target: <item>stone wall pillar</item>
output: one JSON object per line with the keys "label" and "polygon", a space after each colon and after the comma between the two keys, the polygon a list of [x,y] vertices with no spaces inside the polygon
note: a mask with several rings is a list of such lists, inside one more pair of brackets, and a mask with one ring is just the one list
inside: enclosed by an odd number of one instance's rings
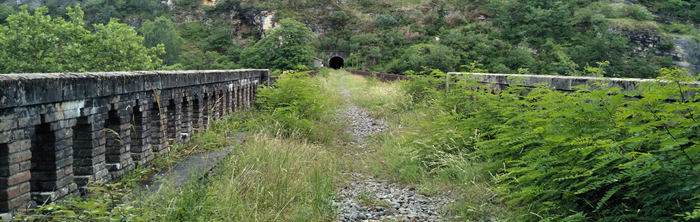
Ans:
{"label": "stone wall pillar", "polygon": [[181,111],[180,120],[181,125],[180,126],[180,137],[178,137],[182,140],[187,140],[189,139],[189,135],[192,130],[191,123],[191,116],[192,110],[191,112],[192,106],[191,97],[185,95],[182,99]]}
{"label": "stone wall pillar", "polygon": [[207,94],[205,94],[202,99],[202,109],[201,116],[202,124],[201,122],[202,128],[203,129],[207,129],[209,126],[210,115],[211,107],[212,97]]}
{"label": "stone wall pillar", "polygon": [[151,155],[151,115],[149,107],[151,105],[148,101],[136,103],[140,105],[133,107],[133,132],[131,132],[131,155],[132,159],[137,166],[143,166],[147,165]]}
{"label": "stone wall pillar", "polygon": [[236,86],[236,96],[237,110],[242,110],[244,109],[243,104],[244,98],[242,92],[243,88],[242,81],[238,81],[238,83]]}
{"label": "stone wall pillar", "polygon": [[159,156],[162,156],[167,150],[167,136],[166,132],[167,120],[166,115],[168,111],[167,108],[167,104],[159,104],[158,102],[154,102],[151,106],[149,113],[151,122],[150,133],[150,137],[151,149],[152,155],[147,156],[149,161]]}
{"label": "stone wall pillar", "polygon": [[133,101],[125,101],[125,102],[112,103],[112,108],[108,113],[108,117],[105,123],[105,127],[104,134],[106,138],[106,149],[105,153],[106,165],[109,171],[108,181],[113,181],[122,177],[125,172],[133,169],[134,167],[131,155],[131,126]]}
{"label": "stone wall pillar", "polygon": [[169,99],[169,103],[167,109],[167,139],[169,144],[171,145],[178,141],[179,137],[180,130],[181,124],[180,118],[181,114],[181,98]]}
{"label": "stone wall pillar", "polygon": [[246,109],[248,109],[250,106],[250,83],[248,82],[247,81],[245,87],[244,85],[243,96],[245,101],[244,102],[243,108]]}
{"label": "stone wall pillar", "polygon": [[202,103],[201,95],[193,96],[194,100],[192,102],[192,108],[191,123],[192,131],[195,132],[199,132],[203,131],[202,122],[203,124],[202,115],[203,110],[202,106],[201,101]]}
{"label": "stone wall pillar", "polygon": [[76,124],[73,128],[73,163],[74,181],[79,188],[83,188],[87,186],[90,181],[97,181],[104,180],[108,172],[106,168],[105,161],[106,138],[102,132],[107,118],[107,112],[83,116],[76,119]]}
{"label": "stone wall pillar", "polygon": [[215,109],[217,114],[215,117],[215,120],[219,120],[219,119],[223,118],[224,114],[224,109],[225,95],[224,90],[218,89],[217,88],[216,94],[217,100]]}
{"label": "stone wall pillar", "polygon": [[233,93],[231,89],[230,88],[226,88],[224,91],[224,99],[223,99],[225,102],[223,107],[224,113],[224,115],[228,115],[232,113],[232,99],[231,97]]}
{"label": "stone wall pillar", "polygon": [[29,136],[34,129],[33,125],[40,125],[40,119],[36,118],[27,118],[27,111],[26,110],[21,113],[8,113],[4,115],[0,115],[0,212],[10,213],[11,214],[25,208],[31,199],[30,190],[30,182],[31,174],[30,172],[31,164],[30,160],[32,156],[31,150],[31,140]]}

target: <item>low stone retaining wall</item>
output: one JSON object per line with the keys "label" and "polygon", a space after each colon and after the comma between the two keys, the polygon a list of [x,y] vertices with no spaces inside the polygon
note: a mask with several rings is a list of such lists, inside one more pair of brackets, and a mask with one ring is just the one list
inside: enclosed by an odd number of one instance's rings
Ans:
{"label": "low stone retaining wall", "polygon": [[[593,77],[571,76],[532,75],[508,74],[467,73],[460,73],[452,72],[447,74],[455,79],[464,77],[475,78],[481,83],[494,85],[496,91],[504,89],[513,84],[519,84],[526,87],[535,87],[539,84],[545,83],[556,90],[563,91],[572,92],[577,90],[575,86],[590,85],[603,82],[609,87],[615,87],[628,94],[636,90],[640,89],[640,83],[658,81],[654,79],[624,78],[603,78]],[[683,98],[694,98],[695,92],[687,92]],[[700,86],[699,82],[692,82],[688,83],[683,83],[696,88]],[[669,100],[674,100],[674,98],[669,98]]]}
{"label": "low stone retaining wall", "polygon": [[234,111],[250,107],[258,85],[269,79],[269,70],[213,70],[206,71],[122,72],[42,74],[16,74],[0,75],[0,213],[11,214],[35,204],[53,201],[78,194],[79,188],[84,187],[91,181],[114,181],[130,170],[168,152],[170,145],[187,137],[190,132],[206,129],[210,120],[215,120]]}

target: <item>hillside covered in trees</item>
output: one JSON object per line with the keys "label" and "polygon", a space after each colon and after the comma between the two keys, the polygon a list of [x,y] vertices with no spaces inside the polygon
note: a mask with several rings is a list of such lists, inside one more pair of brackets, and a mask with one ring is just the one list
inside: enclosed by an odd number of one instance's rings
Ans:
{"label": "hillside covered in trees", "polygon": [[[527,0],[522,1],[488,0],[461,1],[457,0],[361,0],[355,1],[309,0],[298,1],[284,0],[178,0],[172,1],[144,0],[90,0],[80,5],[84,14],[81,18],[82,33],[99,33],[102,28],[125,23],[134,28],[143,39],[134,42],[149,48],[162,44],[166,53],[158,53],[159,61],[140,67],[126,67],[122,69],[198,69],[269,68],[276,71],[309,69],[312,58],[323,58],[323,52],[338,51],[350,53],[346,66],[357,69],[395,73],[420,72],[426,67],[449,71],[480,71],[498,73],[518,73],[562,75],[583,75],[588,68],[604,67],[606,76],[654,78],[660,68],[680,66],[694,73],[700,72],[700,48],[697,24],[700,20],[700,2],[696,0],[653,1]],[[37,8],[44,6],[46,19],[76,19],[68,5],[75,9],[78,2],[61,0],[39,1],[6,1],[0,7],[0,22],[3,26],[0,43],[19,47],[11,38],[21,38],[23,28],[36,29],[32,24],[12,23],[12,17],[27,7],[24,20]],[[41,70],[34,64],[30,70],[0,64],[0,69],[7,72],[99,71],[101,66],[67,64],[57,68]],[[60,32],[71,32],[63,28],[52,28],[58,32],[42,31],[54,36],[52,44],[67,63],[83,63],[83,60],[68,57],[58,43],[69,43]],[[9,64],[15,54],[34,50],[57,51],[48,50],[3,47],[0,57]],[[271,39],[288,36],[291,41],[277,44]],[[43,54],[38,58],[47,59]]]}

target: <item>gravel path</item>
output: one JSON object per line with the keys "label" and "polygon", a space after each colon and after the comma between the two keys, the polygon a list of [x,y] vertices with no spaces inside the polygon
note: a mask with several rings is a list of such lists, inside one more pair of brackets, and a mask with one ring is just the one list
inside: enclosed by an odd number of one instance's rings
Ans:
{"label": "gravel path", "polygon": [[[339,195],[332,204],[341,209],[337,220],[342,222],[353,221],[441,221],[438,211],[439,207],[446,205],[450,200],[445,197],[428,197],[417,193],[414,188],[395,183],[380,181],[369,175],[355,172],[347,172],[343,174],[348,178],[346,185],[339,190]],[[369,116],[367,111],[350,103],[349,98],[351,94],[343,84],[343,76],[340,80],[342,92],[349,104],[349,108],[338,113],[347,118],[351,125],[348,132],[355,136],[356,142],[350,144],[363,148],[367,148],[369,144],[366,137],[378,134],[389,128],[387,122],[379,119],[375,119]],[[366,151],[352,154],[346,152],[346,156],[358,156],[372,152],[361,148]]]}

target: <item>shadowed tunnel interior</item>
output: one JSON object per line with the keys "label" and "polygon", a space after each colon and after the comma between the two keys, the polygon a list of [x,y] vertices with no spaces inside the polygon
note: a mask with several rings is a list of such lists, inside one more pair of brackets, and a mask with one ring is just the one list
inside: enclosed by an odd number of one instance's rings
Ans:
{"label": "shadowed tunnel interior", "polygon": [[339,69],[343,67],[344,65],[344,59],[340,57],[332,57],[329,62],[329,66],[334,69]]}

